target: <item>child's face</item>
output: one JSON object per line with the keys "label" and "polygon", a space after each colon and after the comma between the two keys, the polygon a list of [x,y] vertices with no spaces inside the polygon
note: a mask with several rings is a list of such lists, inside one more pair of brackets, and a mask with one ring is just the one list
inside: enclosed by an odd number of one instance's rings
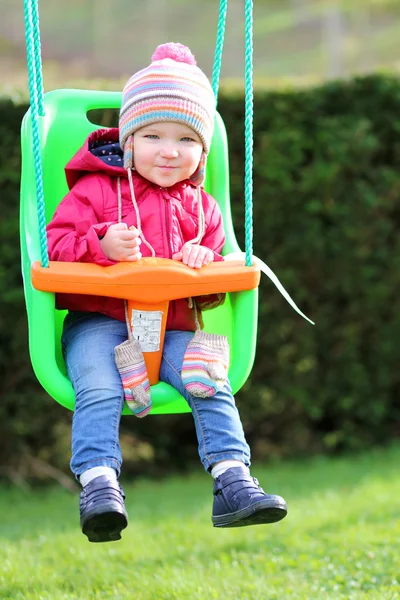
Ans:
{"label": "child's face", "polygon": [[161,187],[169,187],[190,177],[196,170],[199,164],[203,149],[202,143],[198,135],[189,127],[183,124],[170,122],[161,122],[143,127],[134,133],[133,150],[133,163],[136,170],[143,177]]}

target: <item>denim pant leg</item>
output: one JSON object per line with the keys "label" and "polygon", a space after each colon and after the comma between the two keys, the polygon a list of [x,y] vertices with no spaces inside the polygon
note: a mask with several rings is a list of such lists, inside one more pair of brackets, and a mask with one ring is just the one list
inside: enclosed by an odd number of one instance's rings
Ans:
{"label": "denim pant leg", "polygon": [[162,362],[160,373],[160,380],[170,384],[184,396],[192,410],[198,440],[199,454],[202,463],[206,471],[210,471],[211,467],[217,462],[231,459],[240,460],[248,466],[250,465],[250,450],[245,438],[241,421],[229,383],[225,386],[211,398],[203,398],[195,397],[188,393],[184,387],[181,377],[181,371],[183,360],[187,345],[193,336],[193,332],[173,331],[167,331],[165,337]]}
{"label": "denim pant leg", "polygon": [[115,469],[119,475],[122,461],[119,439],[119,427],[124,397],[121,379],[115,363],[113,348],[127,339],[127,324],[98,313],[71,313],[66,317],[62,339],[63,351],[67,367],[67,371],[76,395],[76,402],[72,428],[72,447],[71,470],[77,477],[90,468],[97,466],[107,466]]}

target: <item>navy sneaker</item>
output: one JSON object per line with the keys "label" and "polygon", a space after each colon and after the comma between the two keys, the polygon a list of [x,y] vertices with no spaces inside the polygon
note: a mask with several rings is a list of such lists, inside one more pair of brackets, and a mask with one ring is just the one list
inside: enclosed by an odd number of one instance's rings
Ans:
{"label": "navy sneaker", "polygon": [[128,517],[124,503],[125,496],[122,488],[118,482],[104,475],[95,478],[83,487],[80,497],[80,524],[83,532],[88,538],[89,542],[102,542],[115,541],[121,539],[121,531],[128,526]]}
{"label": "navy sneaker", "polygon": [[214,480],[214,501],[212,515],[212,520],[214,527],[237,527],[260,524],[273,523],[279,521],[285,517],[287,513],[286,501],[280,496],[266,494],[260,486],[258,480],[250,475],[246,468],[236,467],[227,470]]}

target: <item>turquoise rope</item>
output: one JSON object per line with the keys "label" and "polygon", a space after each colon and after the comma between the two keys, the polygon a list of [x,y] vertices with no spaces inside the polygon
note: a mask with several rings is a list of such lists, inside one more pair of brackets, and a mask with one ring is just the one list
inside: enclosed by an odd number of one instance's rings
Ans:
{"label": "turquoise rope", "polygon": [[253,0],[245,0],[245,182],[244,186],[245,194],[245,266],[252,266],[253,244],[253,205],[252,201],[253,185],[253,115],[254,111],[253,104]]}
{"label": "turquoise rope", "polygon": [[[254,111],[253,100],[253,0],[245,0],[245,179],[244,183],[245,203],[245,262],[246,266],[252,266],[253,244],[253,203],[252,199],[253,193],[253,115]],[[227,0],[220,0],[220,5],[217,32],[217,37],[214,58],[214,64],[212,78],[212,86],[216,100],[218,100],[218,95],[223,48],[226,24],[227,6]]]}
{"label": "turquoise rope", "polygon": [[49,263],[46,229],[45,207],[43,183],[43,174],[41,152],[39,114],[44,114],[43,109],[43,98],[40,49],[40,38],[37,32],[39,31],[39,20],[37,0],[24,0],[24,15],[25,25],[28,79],[31,109],[31,120],[35,175],[38,220],[40,241],[41,259],[41,263],[43,267],[48,267]]}
{"label": "turquoise rope", "polygon": [[218,96],[222,58],[226,25],[226,20],[228,0],[220,0],[220,4],[218,21],[217,28],[216,44],[214,56],[214,62],[212,76],[212,87],[217,104],[218,100]]}
{"label": "turquoise rope", "polygon": [[35,69],[36,77],[36,88],[38,92],[38,108],[39,116],[44,117],[44,95],[43,82],[42,69],[41,48],[38,7],[38,0],[33,0],[32,5],[33,40],[34,42]]}

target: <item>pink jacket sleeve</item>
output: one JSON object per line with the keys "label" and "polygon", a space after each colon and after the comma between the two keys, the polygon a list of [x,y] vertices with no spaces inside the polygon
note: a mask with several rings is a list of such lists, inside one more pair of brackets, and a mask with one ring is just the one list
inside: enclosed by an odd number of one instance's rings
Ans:
{"label": "pink jacket sleeve", "polygon": [[88,174],[81,178],[64,198],[59,205],[51,221],[47,227],[49,258],[54,261],[96,263],[105,267],[116,263],[106,257],[102,251],[99,238],[104,236],[111,222],[103,222],[103,196],[100,178],[95,174]]}

